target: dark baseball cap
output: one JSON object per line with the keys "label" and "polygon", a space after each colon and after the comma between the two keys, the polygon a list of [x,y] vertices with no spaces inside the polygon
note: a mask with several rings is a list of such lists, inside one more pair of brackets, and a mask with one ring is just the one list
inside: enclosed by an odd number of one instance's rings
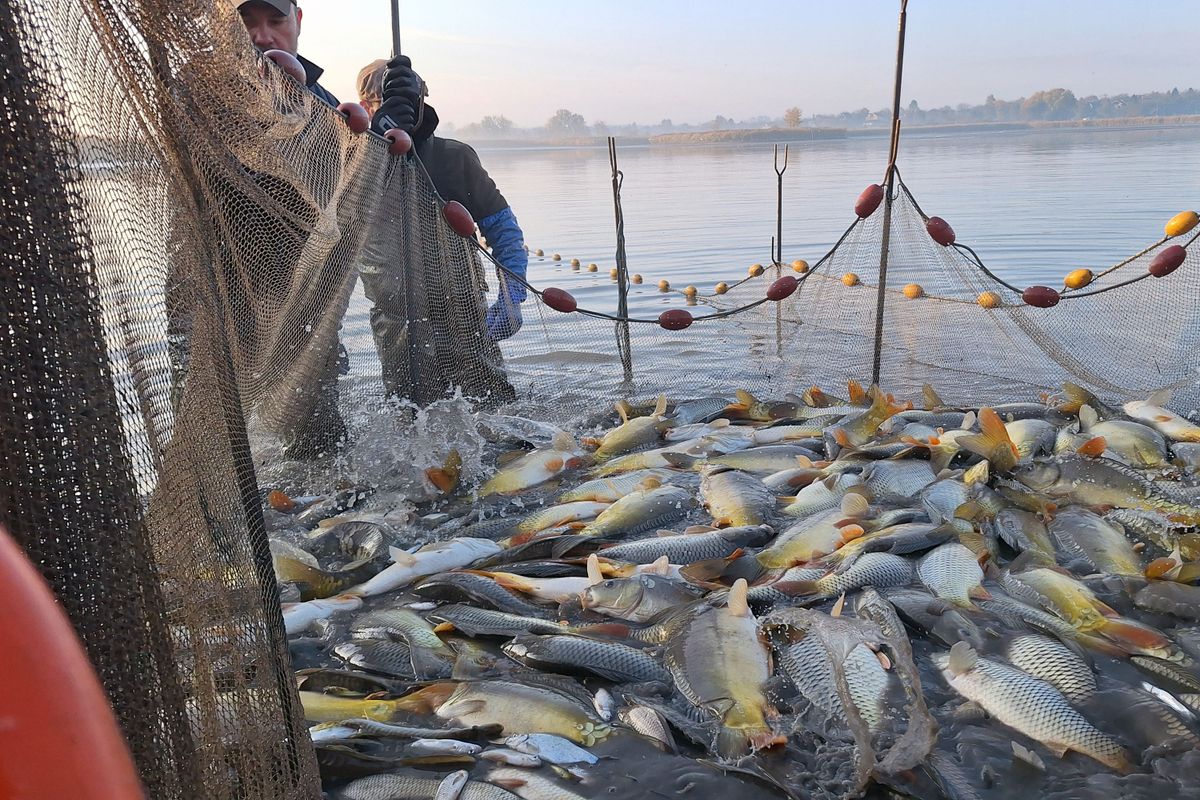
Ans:
{"label": "dark baseball cap", "polygon": [[296,0],[244,0],[239,3],[239,8],[251,2],[260,2],[269,6],[275,9],[282,15],[290,15],[292,8],[296,6]]}

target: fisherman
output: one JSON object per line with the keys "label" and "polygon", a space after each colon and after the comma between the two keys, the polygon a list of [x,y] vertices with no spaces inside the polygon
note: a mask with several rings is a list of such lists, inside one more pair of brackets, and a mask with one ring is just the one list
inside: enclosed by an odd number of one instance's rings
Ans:
{"label": "fisherman", "polygon": [[294,0],[247,0],[240,3],[238,10],[252,42],[259,51],[282,50],[295,56],[305,70],[307,88],[315,95],[335,108],[339,102],[336,97],[318,83],[324,70],[297,53],[303,13]]}
{"label": "fisherman", "polygon": [[[411,68],[411,61],[405,56],[398,56],[391,61],[377,60],[363,68],[358,75],[359,100],[372,116],[373,124],[379,132],[388,118],[401,127],[411,125],[416,148],[438,192],[446,199],[461,202],[473,216],[498,261],[508,272],[525,279],[528,261],[521,229],[511,208],[482,165],[475,151],[465,143],[432,135],[439,121],[435,109],[426,103],[427,85]],[[528,294],[523,284],[499,270],[500,297],[486,312],[486,324],[492,341],[501,341],[514,335],[522,325],[520,305]],[[389,311],[385,304],[386,276],[369,280],[364,276],[368,296],[375,302],[371,320],[377,336],[390,324]]]}

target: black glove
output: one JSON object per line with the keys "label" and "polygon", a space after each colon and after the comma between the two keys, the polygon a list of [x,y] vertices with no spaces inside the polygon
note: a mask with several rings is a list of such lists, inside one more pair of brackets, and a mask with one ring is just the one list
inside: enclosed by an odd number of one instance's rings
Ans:
{"label": "black glove", "polygon": [[382,101],[380,107],[373,117],[372,124],[376,131],[381,134],[394,127],[412,133],[416,127],[419,120],[425,94],[424,81],[412,70],[410,58],[402,55],[394,58],[389,62],[382,83]]}

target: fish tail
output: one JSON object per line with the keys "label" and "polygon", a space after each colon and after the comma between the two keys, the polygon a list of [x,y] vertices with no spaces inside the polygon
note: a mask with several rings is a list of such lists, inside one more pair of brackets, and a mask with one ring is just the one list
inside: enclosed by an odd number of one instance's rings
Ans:
{"label": "fish tail", "polygon": [[848,397],[850,404],[865,406],[870,405],[871,399],[866,391],[858,381],[852,379],[848,381]]}
{"label": "fish tail", "polygon": [[1098,628],[1098,632],[1106,638],[1116,643],[1120,646],[1130,648],[1135,651],[1167,649],[1170,645],[1170,640],[1159,631],[1124,618],[1105,618]]}
{"label": "fish tail", "polygon": [[1057,406],[1057,411],[1076,414],[1084,404],[1092,404],[1096,398],[1092,393],[1083,387],[1073,383],[1065,382],[1063,388],[1064,402]]}
{"label": "fish tail", "polygon": [[993,409],[984,408],[979,411],[980,434],[958,437],[958,443],[971,452],[986,459],[1000,471],[1006,471],[1015,466],[1019,459],[1018,452],[998,414]]}
{"label": "fish tail", "polygon": [[458,684],[453,682],[443,682],[430,685],[390,702],[395,704],[395,709],[424,714],[432,714],[437,708],[445,703],[457,688]]}

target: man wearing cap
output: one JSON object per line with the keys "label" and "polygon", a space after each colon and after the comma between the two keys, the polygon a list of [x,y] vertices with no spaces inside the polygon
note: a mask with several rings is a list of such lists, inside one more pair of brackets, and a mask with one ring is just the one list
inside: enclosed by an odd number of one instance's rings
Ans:
{"label": "man wearing cap", "polygon": [[323,73],[323,69],[298,54],[298,39],[300,34],[303,12],[293,0],[248,0],[239,5],[239,13],[254,45],[261,53],[270,50],[281,50],[296,56],[305,70],[307,88],[318,97],[333,106],[338,106],[338,99],[317,82]]}

